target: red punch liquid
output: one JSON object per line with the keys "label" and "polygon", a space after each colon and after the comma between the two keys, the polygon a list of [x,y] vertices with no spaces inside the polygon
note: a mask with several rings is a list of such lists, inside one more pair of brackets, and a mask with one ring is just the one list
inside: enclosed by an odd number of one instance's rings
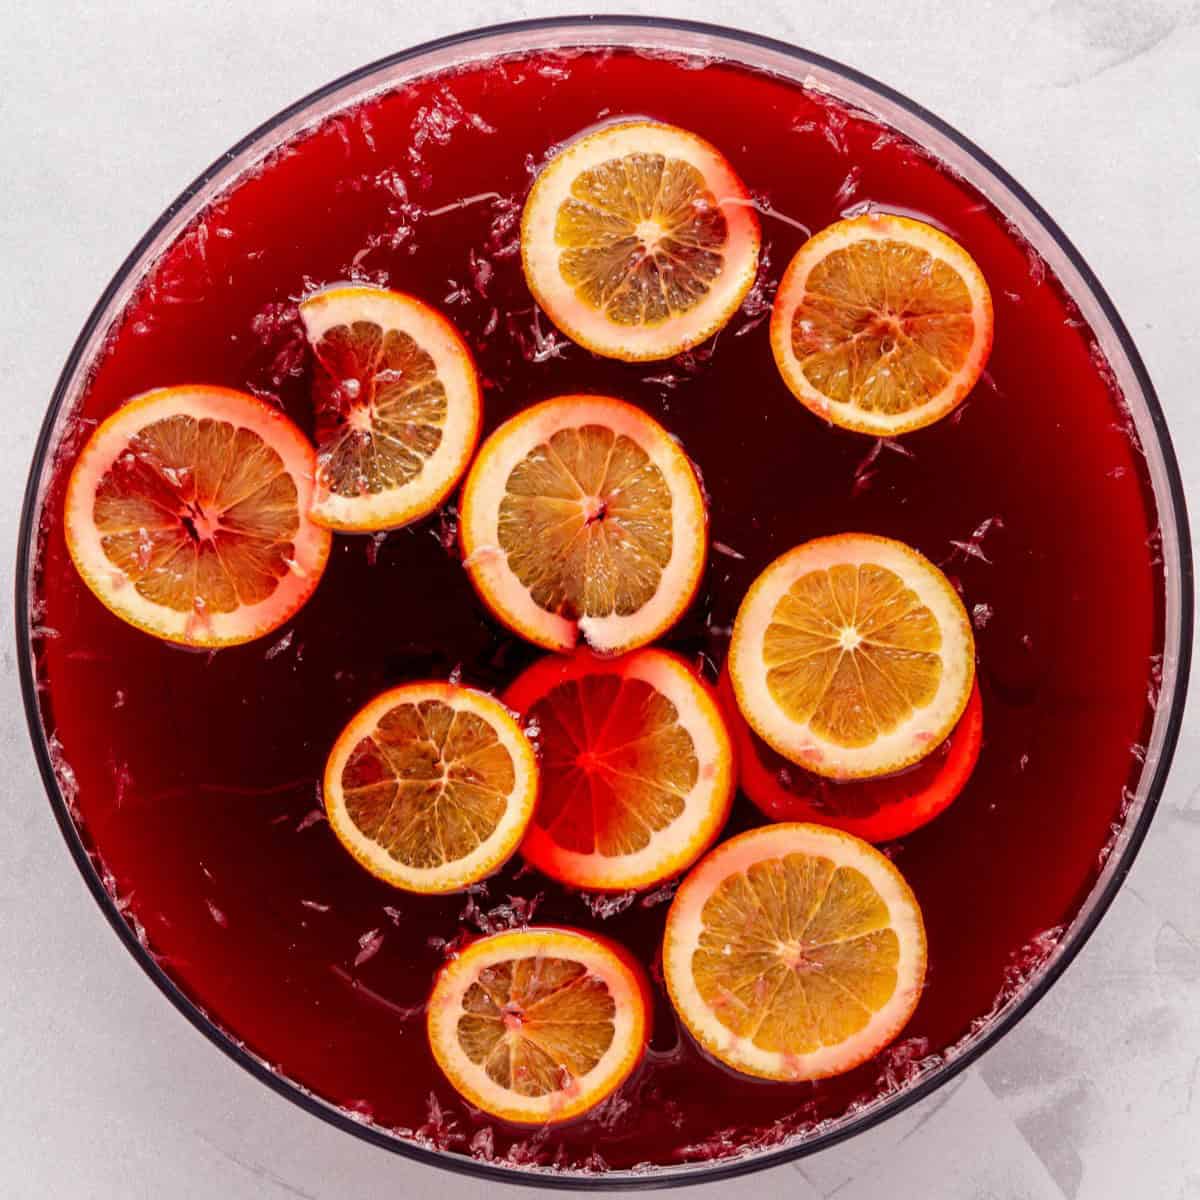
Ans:
{"label": "red punch liquid", "polygon": [[[383,95],[299,137],[210,208],[164,256],[114,332],[78,414],[83,434],[128,397],[152,387],[200,381],[269,394],[311,432],[310,365],[295,301],[323,284],[355,277],[410,291],[447,314],[473,346],[484,379],[487,430],[527,405],[558,393],[596,391],[630,399],[667,425],[701,469],[711,498],[713,554],[698,601],[665,641],[716,676],[738,604],[757,573],[777,555],[809,537],[854,529],[911,542],[956,579],[975,622],[984,713],[984,747],[974,778],[946,813],[890,850],[923,906],[929,939],[929,984],[900,1047],[835,1081],[781,1086],[741,1079],[706,1061],[679,1031],[656,969],[667,894],[593,901],[513,865],[476,894],[437,899],[405,895],[373,879],[342,850],[321,815],[318,782],[328,750],[349,716],[380,690],[407,680],[451,675],[499,691],[538,653],[486,617],[456,557],[453,509],[388,537],[337,537],[327,574],[309,604],[271,639],[209,655],[180,651],[122,624],[92,598],[69,563],[60,526],[68,454],[48,495],[39,563],[36,643],[45,722],[75,779],[75,805],[87,838],[162,966],[221,1025],[293,1081],[376,1122],[466,1154],[597,1170],[711,1157],[770,1142],[873,1098],[960,1041],[1050,946],[1093,883],[1149,723],[1161,640],[1161,579],[1152,493],[1123,408],[1091,335],[1053,277],[981,196],[901,136],[789,82],[725,64],[703,67],[621,51],[484,62]],[[643,114],[693,129],[721,149],[762,204],[765,263],[752,297],[715,341],[673,361],[633,366],[596,358],[562,338],[535,309],[520,272],[517,220],[533,171],[555,144],[613,115]],[[867,203],[930,220],[965,245],[991,283],[996,343],[982,382],[954,417],[890,444],[824,426],[789,395],[771,359],[766,320],[774,284],[804,237]],[[595,1115],[544,1135],[506,1128],[468,1111],[431,1061],[420,1011],[435,970],[458,938],[529,917],[601,930],[634,951],[655,977],[656,1026],[646,1066]],[[762,820],[739,796],[730,831]]]}

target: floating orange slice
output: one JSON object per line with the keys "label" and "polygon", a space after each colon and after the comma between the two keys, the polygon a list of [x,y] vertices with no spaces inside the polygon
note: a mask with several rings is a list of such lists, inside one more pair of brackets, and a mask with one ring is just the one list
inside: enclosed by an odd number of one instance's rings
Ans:
{"label": "floating orange slice", "polygon": [[810,824],[778,824],[744,832],[715,849],[688,875],[671,904],[664,937],[663,968],[670,999],[692,1036],[713,1056],[741,1073],[768,1079],[790,1081],[819,1079],[851,1070],[889,1044],[907,1023],[919,999],[926,968],[926,943],[921,911],[907,883],[889,860],[865,842],[842,832]]}
{"label": "floating orange slice", "polygon": [[94,431],[72,470],[65,501],[65,539],[73,561],[89,589],[118,617],[158,638],[196,647],[219,647],[253,640],[280,626],[304,604],[319,582],[330,550],[330,535],[307,518],[315,464],[311,445],[285,415],[252,396],[215,386],[182,386],[151,391],[126,403]]}
{"label": "floating orange slice", "polygon": [[430,513],[446,499],[464,472],[477,443],[481,419],[480,391],[470,350],[453,326],[432,308],[411,296],[368,286],[340,286],[322,290],[302,303],[299,309],[315,356],[314,397],[318,451],[317,485],[311,512],[312,520],[338,531],[370,531],[400,527]]}
{"label": "floating orange slice", "polygon": [[898,541],[866,534],[845,534],[812,540],[781,556],[759,576],[745,597],[735,620],[728,665],[739,708],[755,731],[781,755],[817,774],[834,778],[857,778],[892,773],[921,759],[944,741],[966,709],[974,677],[974,642],[963,603],[945,576],[921,554]]}
{"label": "floating orange slice", "polygon": [[709,143],[684,129],[645,120],[618,122],[577,139],[556,154],[541,171],[526,202],[522,222],[521,250],[526,280],[537,301],[563,333],[597,354],[629,361],[664,359],[700,343],[718,331],[738,308],[755,279],[761,234],[750,196],[728,161]]}
{"label": "floating orange slice", "polygon": [[464,485],[461,508],[461,537],[465,566],[482,599],[502,622],[528,640],[551,650],[570,650],[581,637],[599,652],[618,653],[652,642],[681,616],[693,597],[703,571],[707,539],[707,512],[696,475],[687,457],[665,429],[638,408],[607,396],[562,396],[531,407],[502,425],[483,445]]}
{"label": "floating orange slice", "polygon": [[960,245],[933,227],[912,219],[877,212],[833,224],[808,240],[789,263],[777,292],[771,319],[771,342],[776,361],[787,386],[808,409],[837,425],[878,436],[891,436],[924,427],[951,412],[973,388],[988,358],[994,333],[990,291],[976,263]]}
{"label": "floating orange slice", "polygon": [[712,842],[728,818],[734,788],[732,748],[720,710],[706,687],[680,658],[659,649],[643,649],[617,659],[601,659],[584,649],[568,659],[553,656],[533,665],[510,688],[504,699],[537,733],[542,773],[542,794],[521,848],[525,858],[550,877],[581,888],[620,891],[650,887],[687,869]]}
{"label": "floating orange slice", "polygon": [[506,1121],[543,1126],[563,1122],[588,1111],[613,1093],[637,1066],[645,1050],[649,1024],[648,987],[640,970],[627,953],[605,940],[566,928],[531,928],[480,938],[445,964],[437,978],[427,1008],[427,1031],[435,1060],[455,1088],[472,1105]]}
{"label": "floating orange slice", "polygon": [[340,735],[328,759],[324,777],[324,799],[330,825],[346,849],[374,876],[405,890],[426,894],[457,891],[497,870],[515,851],[530,819],[537,796],[538,771],[534,750],[510,713],[494,697],[469,688],[438,682],[405,684],[382,694],[357,713]]}

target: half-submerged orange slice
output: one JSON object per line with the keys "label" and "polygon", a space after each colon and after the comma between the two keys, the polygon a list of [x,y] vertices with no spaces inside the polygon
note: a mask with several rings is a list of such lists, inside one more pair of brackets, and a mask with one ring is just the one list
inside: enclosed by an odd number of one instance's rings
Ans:
{"label": "half-submerged orange slice", "polygon": [[728,818],[734,787],[733,752],[720,709],[706,687],[680,658],[659,649],[643,649],[615,659],[602,659],[583,649],[570,658],[551,656],[533,665],[510,688],[504,698],[538,734],[543,790],[521,848],[525,859],[554,879],[585,889],[619,891],[648,888],[687,869],[712,842]]}
{"label": "half-submerged orange slice", "polygon": [[971,779],[981,752],[983,733],[983,712],[978,678],[965,712],[947,739],[912,767],[891,774],[859,779],[839,780],[817,775],[781,756],[753,732],[738,709],[727,672],[722,674],[717,692],[734,746],[740,789],[771,822],[806,822],[838,828],[877,845],[905,836],[936,818],[956,800]]}
{"label": "half-submerged orange slice", "polygon": [[548,162],[533,185],[523,213],[521,247],[526,280],[538,303],[565,334],[596,354],[631,361],[664,359],[698,344],[716,333],[738,308],[755,279],[761,234],[750,196],[728,161],[709,143],[682,128],[645,120],[617,122],[571,142]]}
{"label": "half-submerged orange slice", "polygon": [[150,391],[126,403],[95,430],[76,462],[68,484],[65,506],[65,539],[72,558],[87,586],[116,616],[157,637],[190,646],[213,648],[245,642],[269,633],[289,619],[311,595],[322,575],[330,548],[330,534],[308,520],[315,464],[311,445],[285,415],[251,395],[213,386],[181,386]]}

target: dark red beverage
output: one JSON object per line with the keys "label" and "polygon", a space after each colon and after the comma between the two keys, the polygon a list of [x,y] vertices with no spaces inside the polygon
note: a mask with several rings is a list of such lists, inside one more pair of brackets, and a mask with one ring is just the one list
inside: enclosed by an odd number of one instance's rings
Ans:
{"label": "dark red beverage", "polygon": [[[311,433],[311,365],[295,303],[318,286],[352,277],[403,289],[440,308],[472,344],[485,385],[486,430],[533,402],[564,392],[607,392],[641,405],[680,438],[711,493],[713,555],[700,596],[666,642],[716,677],[740,598],[765,564],[804,539],[848,529],[886,534],[916,546],[956,580],[975,622],[986,739],[975,776],[947,813],[890,848],[925,911],[930,960],[927,988],[901,1045],[843,1077],[815,1084],[771,1085],[733,1076],[705,1059],[679,1030],[655,966],[669,891],[602,899],[574,893],[514,864],[470,895],[436,899],[399,893],[371,877],[342,850],[322,817],[318,784],[328,750],[350,715],[383,688],[412,679],[449,676],[499,691],[538,654],[487,617],[456,558],[453,509],[388,537],[339,537],[315,597],[273,638],[209,655],[181,651],[125,626],[93,599],[71,566],[60,530],[66,455],[47,498],[39,561],[36,641],[43,713],[81,824],[127,914],[165,970],[216,1021],[289,1079],[385,1128],[475,1156],[588,1169],[686,1161],[771,1143],[875,1097],[957,1045],[1071,917],[1094,881],[1146,732],[1164,630],[1152,493],[1119,396],[1091,334],[1055,279],[982,196],[904,137],[788,81],[740,68],[607,51],[517,58],[463,68],[375,98],[298,137],[204,212],[162,257],[110,337],[78,413],[82,434],[130,396],[152,387],[200,381],[269,395]],[[535,308],[522,278],[516,228],[531,174],[555,144],[608,117],[641,114],[693,129],[721,149],[761,203],[765,260],[751,297],[715,341],[667,363],[631,365],[595,358],[562,337]],[[824,426],[790,397],[773,364],[765,323],[774,284],[805,235],[867,205],[922,217],[960,241],[986,274],[995,302],[995,345],[985,376],[956,416],[890,444]],[[421,1011],[434,971],[461,937],[530,919],[601,929],[631,949],[655,975],[656,1028],[646,1065],[599,1111],[568,1127],[533,1136],[468,1111],[431,1061]],[[731,831],[763,818],[740,796]]]}

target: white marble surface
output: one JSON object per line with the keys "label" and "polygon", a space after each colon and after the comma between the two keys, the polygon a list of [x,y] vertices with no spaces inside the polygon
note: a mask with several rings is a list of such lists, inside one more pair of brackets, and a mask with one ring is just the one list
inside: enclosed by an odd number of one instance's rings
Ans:
{"label": "white marble surface", "polygon": [[[70,342],[113,269],[159,211],[201,167],[280,106],[338,74],[407,44],[482,23],[584,9],[583,4],[497,1],[422,6],[325,0],[310,12],[293,0],[21,4],[0,0],[0,270],[6,302],[0,337],[7,428],[1,439],[3,570],[11,573],[19,495],[41,415]],[[41,790],[22,720],[9,638],[0,651],[0,750],[5,764],[0,833],[0,1193],[6,1197],[336,1198],[421,1195],[435,1186],[448,1200],[519,1191],[422,1170],[333,1130],[272,1095],[199,1037],[152,987],[110,933],[66,853]],[[1136,337],[1167,411],[1194,506],[1200,514],[1200,425],[1194,384],[1200,344],[1194,304],[1200,265],[1200,5],[1194,0],[927,0],[923,2],[709,0],[673,12],[756,29],[841,59],[901,89],[957,126],[1007,166],[1058,219],[1102,278]],[[884,1128],[812,1159],[724,1187],[722,1195],[914,1199],[1200,1198],[1200,788],[1200,714],[1187,723],[1161,813],[1125,889],[1087,949],[1022,1027],[948,1088]],[[9,578],[0,589],[4,628],[11,628]],[[609,3],[611,11],[652,11],[652,7]]]}

